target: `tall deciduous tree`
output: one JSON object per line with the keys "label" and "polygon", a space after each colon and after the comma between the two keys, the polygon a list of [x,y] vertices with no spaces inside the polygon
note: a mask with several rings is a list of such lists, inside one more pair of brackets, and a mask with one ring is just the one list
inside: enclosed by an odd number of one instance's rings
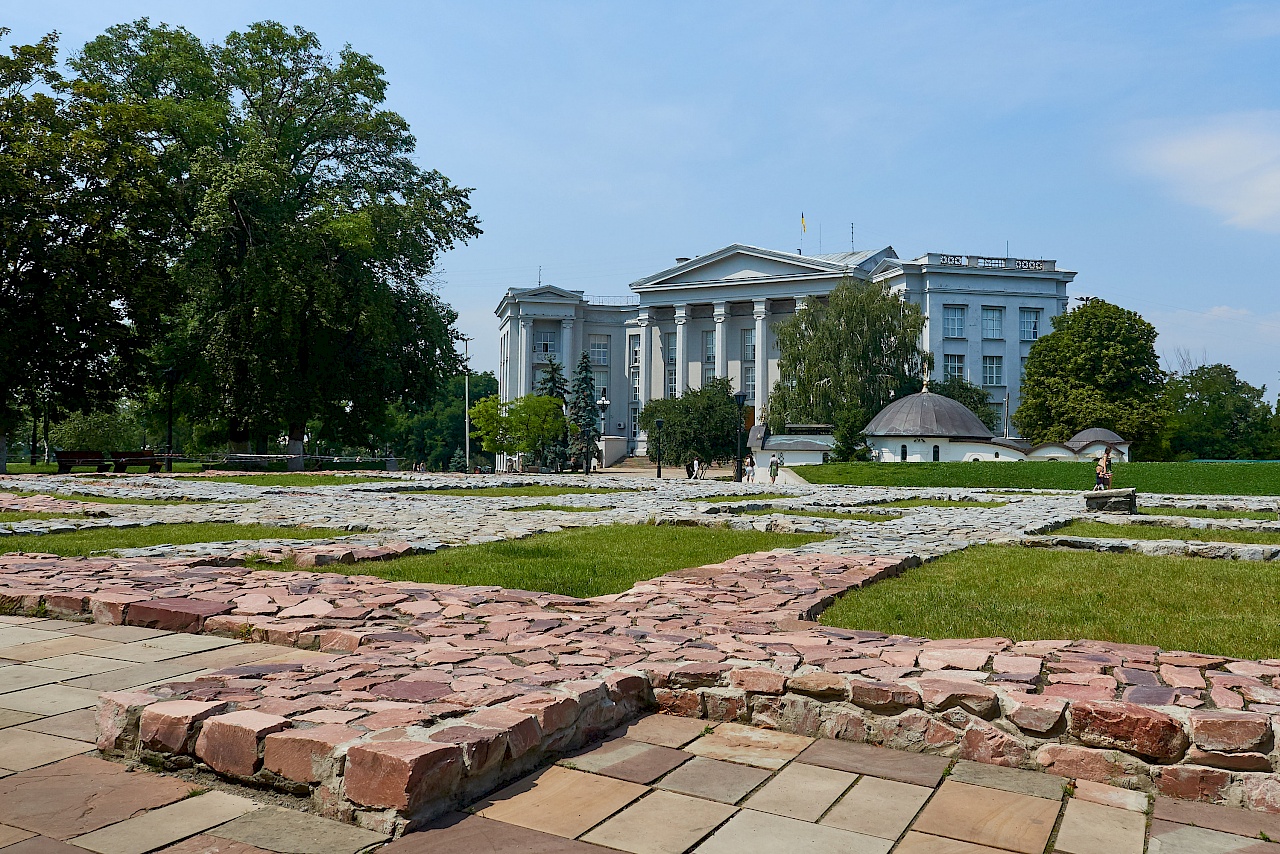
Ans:
{"label": "tall deciduous tree", "polygon": [[[464,423],[464,376],[454,376],[435,394],[427,405],[413,406],[396,405],[392,407],[392,421],[389,438],[395,455],[426,464],[429,469],[442,471],[449,467],[454,453],[462,453],[465,460]],[[497,380],[491,372],[470,375],[470,390],[473,400],[478,401],[498,392]]]}
{"label": "tall deciduous tree", "polygon": [[[639,427],[649,433],[648,458],[657,463],[659,450],[663,464],[689,467],[695,458],[703,463],[726,462],[736,459],[741,414],[734,399],[731,380],[727,378],[709,379],[700,389],[688,389],[678,398],[650,400],[639,414]],[[657,419],[663,419],[660,442],[655,441]]]}
{"label": "tall deciduous tree", "polygon": [[598,441],[600,437],[599,408],[596,403],[596,395],[593,370],[588,353],[583,351],[574,374],[568,404],[569,453],[575,468],[581,466],[584,473],[589,473],[592,463],[598,452]]}
{"label": "tall deciduous tree", "polygon": [[1060,442],[1089,427],[1101,427],[1113,430],[1135,444],[1135,456],[1154,456],[1169,412],[1164,398],[1164,378],[1154,346],[1158,332],[1137,313],[1091,297],[1073,309],[1053,319],[1053,331],[1039,339],[1030,349],[1021,390],[1021,401],[1013,420],[1025,437],[1033,442]]}
{"label": "tall deciduous tree", "polygon": [[1176,459],[1248,459],[1271,458],[1277,453],[1277,437],[1272,428],[1273,410],[1264,399],[1266,387],[1255,387],[1239,379],[1234,369],[1224,363],[1201,366],[1171,378],[1166,387],[1167,406],[1170,413],[1166,435],[1169,453]]}
{"label": "tall deciduous tree", "polygon": [[827,304],[813,302],[776,327],[780,350],[779,379],[771,393],[769,420],[776,431],[786,423],[829,423],[861,420],[863,424],[891,400],[891,393],[900,394],[925,375],[930,356],[920,345],[924,319],[919,307],[900,298],[881,285],[846,278],[832,291]]}
{"label": "tall deciduous tree", "polygon": [[501,402],[495,394],[476,402],[470,412],[475,434],[481,439],[483,448],[491,453],[522,454],[541,460],[548,445],[565,432],[565,420],[561,402],[556,399],[539,395],[527,395],[508,402]]}
{"label": "tall deciduous tree", "polygon": [[33,45],[11,45],[7,56],[0,55],[0,325],[5,343],[0,349],[0,471],[4,470],[7,431],[15,426],[23,407],[38,421],[65,411],[87,411],[112,405],[137,376],[138,355],[154,325],[149,311],[166,297],[161,252],[151,233],[154,199],[143,177],[152,164],[139,140],[151,129],[146,117],[118,105],[97,103],[94,90],[82,81],[67,82],[56,69],[57,39],[52,34]]}
{"label": "tall deciduous tree", "polygon": [[204,45],[188,32],[140,21],[115,28],[89,44],[73,66],[106,102],[140,109],[158,128],[149,138],[160,189],[168,203],[173,272],[183,297],[167,319],[169,334],[156,359],[183,372],[189,404],[200,417],[221,422],[234,442],[284,431],[294,467],[301,467],[302,440],[308,421],[317,421],[338,440],[358,443],[382,429],[388,402],[422,403],[458,368],[451,328],[456,316],[425,283],[442,251],[481,233],[469,206],[469,191],[414,163],[415,141],[403,117],[382,108],[387,86],[381,66],[349,47],[329,56],[312,33],[266,21],[230,35],[220,44]]}

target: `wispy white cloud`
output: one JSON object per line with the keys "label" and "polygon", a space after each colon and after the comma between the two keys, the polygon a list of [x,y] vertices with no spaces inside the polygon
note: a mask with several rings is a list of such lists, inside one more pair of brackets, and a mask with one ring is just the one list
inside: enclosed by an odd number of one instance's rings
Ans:
{"label": "wispy white cloud", "polygon": [[1280,368],[1274,343],[1280,336],[1280,312],[1265,313],[1227,305],[1218,305],[1201,311],[1167,307],[1146,309],[1142,314],[1158,329],[1157,349],[1168,367],[1175,367],[1177,351],[1182,350],[1209,363],[1223,362],[1234,366],[1242,378],[1256,385],[1268,385],[1270,399],[1279,386],[1276,376]]}
{"label": "wispy white cloud", "polygon": [[1164,182],[1179,199],[1214,211],[1224,217],[1226,222],[1240,228],[1280,233],[1280,110],[1220,115],[1139,143],[1135,160],[1140,170]]}

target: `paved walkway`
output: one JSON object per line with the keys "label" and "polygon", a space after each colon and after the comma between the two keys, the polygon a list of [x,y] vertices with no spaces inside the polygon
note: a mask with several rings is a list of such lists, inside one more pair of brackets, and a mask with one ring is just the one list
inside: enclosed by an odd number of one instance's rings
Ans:
{"label": "paved walkway", "polygon": [[95,708],[100,691],[128,689],[176,679],[190,679],[229,666],[292,662],[314,657],[312,653],[207,636],[173,633],[144,628],[0,616],[0,850],[7,854],[135,854],[158,850],[187,854],[352,854],[386,841],[383,835],[299,811],[276,805],[288,800],[222,784],[210,791],[210,776],[198,780],[154,773],[139,765],[108,762],[96,754]]}

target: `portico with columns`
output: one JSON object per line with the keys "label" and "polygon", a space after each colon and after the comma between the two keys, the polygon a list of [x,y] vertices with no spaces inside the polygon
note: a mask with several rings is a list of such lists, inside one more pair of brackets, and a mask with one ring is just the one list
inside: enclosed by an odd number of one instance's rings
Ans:
{"label": "portico with columns", "polygon": [[[496,312],[499,318],[499,393],[504,401],[532,392],[549,358],[557,358],[570,374],[584,351],[590,354],[598,385],[610,400],[605,434],[626,438],[628,453],[645,454],[648,439],[638,428],[638,413],[648,401],[700,388],[708,377],[728,377],[735,392],[746,393],[749,424],[767,417],[770,390],[779,377],[776,327],[808,304],[822,301],[844,278],[881,281],[929,314],[942,312],[944,288],[948,310],[955,303],[973,304],[968,317],[980,318],[987,303],[1009,304],[1009,331],[1013,331],[1013,318],[1033,316],[1047,328],[1049,319],[1063,309],[1065,288],[1075,274],[1056,271],[1055,263],[961,256],[935,256],[955,263],[939,269],[932,254],[912,262],[900,262],[893,248],[809,256],[735,244],[703,256],[678,259],[674,266],[630,284],[631,297],[597,297],[548,285],[507,291]],[[1016,393],[1019,376],[1011,371],[1001,375],[1000,401],[1008,389]],[[989,364],[994,342],[986,341],[974,364]],[[925,345],[940,352],[945,349],[926,332]],[[1024,303],[1039,314],[1018,314]],[[931,329],[942,329],[942,317],[934,318]],[[933,374],[941,376],[944,367],[939,359]]]}

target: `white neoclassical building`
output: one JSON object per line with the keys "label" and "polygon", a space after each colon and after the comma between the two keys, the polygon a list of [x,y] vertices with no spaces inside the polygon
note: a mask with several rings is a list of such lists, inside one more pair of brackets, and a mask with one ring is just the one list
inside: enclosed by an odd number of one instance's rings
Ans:
{"label": "white neoclassical building", "polygon": [[933,376],[958,375],[984,387],[1000,415],[1016,410],[1022,366],[1032,343],[1050,329],[1049,320],[1067,308],[1067,287],[1077,274],[1057,269],[1056,261],[929,253],[912,260],[900,260],[891,246],[879,250],[808,256],[736,244],[696,258],[677,258],[675,266],[631,283],[632,297],[598,297],[549,285],[507,290],[495,311],[499,319],[499,394],[504,401],[532,392],[549,359],[562,362],[570,375],[582,352],[588,353],[595,372],[597,393],[608,400],[606,435],[625,437],[628,451],[644,452],[646,438],[637,428],[637,414],[647,401],[698,387],[709,377],[731,377],[734,388],[747,394],[751,413],[767,413],[769,391],[777,377],[779,349],[773,328],[809,301],[823,300],[844,277],[881,282],[921,308],[925,316],[924,344],[935,356]]}

